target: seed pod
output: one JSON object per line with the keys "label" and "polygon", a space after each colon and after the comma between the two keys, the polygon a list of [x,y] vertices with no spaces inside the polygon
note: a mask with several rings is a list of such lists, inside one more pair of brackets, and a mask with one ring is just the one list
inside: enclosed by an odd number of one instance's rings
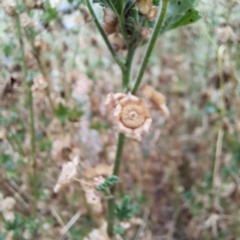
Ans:
{"label": "seed pod", "polygon": [[149,12],[149,13],[145,15],[146,19],[150,21],[154,21],[156,19],[158,12],[158,7],[154,6],[153,6]]}
{"label": "seed pod", "polygon": [[117,18],[113,11],[111,9],[107,8],[105,8],[104,11],[103,23],[103,27],[107,35],[109,35],[115,32],[116,32],[117,22]]}
{"label": "seed pod", "polygon": [[144,15],[147,15],[150,11],[152,7],[152,3],[151,0],[138,0],[136,3],[136,4],[138,8],[140,13]]}
{"label": "seed pod", "polygon": [[141,33],[140,31],[142,39],[146,41],[150,38],[152,33],[152,29],[146,27],[142,27],[141,29]]}

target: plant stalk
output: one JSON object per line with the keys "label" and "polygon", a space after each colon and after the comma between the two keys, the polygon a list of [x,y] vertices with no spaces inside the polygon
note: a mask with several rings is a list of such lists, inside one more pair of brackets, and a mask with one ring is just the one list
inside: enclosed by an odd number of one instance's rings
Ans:
{"label": "plant stalk", "polygon": [[[107,230],[110,237],[113,236],[114,217],[115,200],[114,196],[115,192],[115,185],[111,190],[112,199],[111,197],[108,201],[108,203],[107,220],[108,224],[108,228]],[[119,176],[118,175],[121,162],[122,152],[124,146],[125,136],[125,135],[120,133],[118,136],[118,139],[117,150],[114,164],[113,175]]]}
{"label": "plant stalk", "polygon": [[[33,216],[36,216],[37,202],[37,191],[38,193],[37,184],[37,171],[36,166],[35,147],[35,136],[34,119],[33,104],[33,100],[31,88],[31,82],[28,82],[28,96],[30,108],[30,123],[31,143],[31,154],[33,171],[32,180],[31,180],[33,185],[32,189],[34,198],[34,200],[32,208],[32,212]],[[16,14],[15,18],[17,33],[18,38],[20,42],[20,49],[24,74],[25,82],[27,78],[27,67],[25,59],[23,37],[22,37],[20,21],[19,14]]]}
{"label": "plant stalk", "polygon": [[124,64],[121,62],[112,46],[112,45],[109,40],[102,27],[97,17],[92,5],[92,0],[86,0],[86,3],[95,24],[98,30],[105,42],[108,48],[112,55],[112,56],[121,69],[125,68],[124,67]]}
{"label": "plant stalk", "polygon": [[132,89],[132,94],[135,94],[142,80],[143,75],[148,63],[150,57],[156,41],[158,37],[160,31],[166,14],[169,0],[162,0],[160,10],[161,8],[160,13],[157,19],[157,21],[152,34],[150,41],[149,41],[144,55],[143,60],[141,64],[140,70],[137,77],[136,81]]}
{"label": "plant stalk", "polygon": [[132,62],[133,60],[135,51],[135,47],[131,46],[130,47],[127,54],[126,63],[125,68],[123,72],[123,88],[124,90],[128,90],[128,86],[131,79]]}

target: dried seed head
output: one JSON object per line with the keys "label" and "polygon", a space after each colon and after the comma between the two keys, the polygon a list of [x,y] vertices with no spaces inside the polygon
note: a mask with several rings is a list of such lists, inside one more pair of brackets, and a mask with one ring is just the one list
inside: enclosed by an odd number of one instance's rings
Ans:
{"label": "dried seed head", "polygon": [[16,12],[16,7],[17,9],[16,2],[15,0],[3,0],[2,3],[2,7],[5,13],[9,15],[10,16],[15,16]]}
{"label": "dried seed head", "polygon": [[169,117],[170,113],[169,114],[169,110],[166,105],[166,99],[164,95],[159,92],[155,91],[151,86],[148,85],[144,86],[144,87],[142,92],[144,97],[150,100],[150,101],[154,108],[160,111],[165,117]]}
{"label": "dried seed head", "polygon": [[142,39],[146,41],[151,37],[152,33],[152,29],[146,27],[142,27],[141,30],[141,35]]}
{"label": "dried seed head", "polygon": [[150,11],[152,7],[152,3],[151,0],[137,0],[136,4],[138,8],[140,13],[144,15],[147,15]]}
{"label": "dried seed head", "polygon": [[158,7],[154,6],[153,6],[149,12],[147,12],[149,13],[145,15],[146,19],[150,21],[154,21],[156,19],[158,12]]}
{"label": "dried seed head", "polygon": [[123,38],[120,34],[116,33],[115,33],[113,37],[112,43],[114,48],[116,51],[125,50],[126,48],[126,44]]}
{"label": "dried seed head", "polygon": [[39,8],[43,7],[43,4],[42,0],[25,0],[26,7],[30,9],[37,8]]}
{"label": "dried seed head", "polygon": [[79,160],[79,157],[74,157],[72,161],[68,162],[63,164],[62,169],[62,170],[58,179],[57,183],[54,188],[54,192],[57,193],[63,185],[67,183],[74,178],[77,173],[77,168]]}
{"label": "dried seed head", "polygon": [[73,92],[79,95],[89,94],[88,93],[90,92],[92,84],[93,84],[92,80],[89,79],[86,75],[79,73],[78,73],[77,77],[76,75],[75,84],[73,86]]}
{"label": "dried seed head", "polygon": [[[125,93],[124,98],[122,94],[108,95],[107,103],[114,106],[114,113],[113,113],[115,121],[117,127],[119,132],[126,134],[131,137],[137,140],[141,140],[143,134],[148,132],[152,121],[150,111],[142,99],[135,97],[130,92],[127,96]],[[112,100],[112,102],[109,101],[110,97]]]}
{"label": "dried seed head", "polygon": [[23,28],[28,27],[33,27],[34,25],[31,19],[28,15],[27,13],[23,13],[20,15],[20,19],[21,25]]}
{"label": "dried seed head", "polygon": [[104,13],[103,22],[104,22],[103,27],[106,33],[107,34],[109,35],[115,32],[116,32],[117,22],[118,24],[117,18],[113,11],[111,9],[107,8],[104,9]]}

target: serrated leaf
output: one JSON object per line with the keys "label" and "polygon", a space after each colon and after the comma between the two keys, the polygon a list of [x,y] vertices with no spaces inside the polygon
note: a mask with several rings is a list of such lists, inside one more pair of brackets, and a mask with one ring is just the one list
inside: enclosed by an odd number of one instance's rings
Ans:
{"label": "serrated leaf", "polygon": [[111,188],[112,187],[116,184],[120,182],[120,180],[117,176],[113,175],[109,176],[108,178],[106,178],[104,183],[103,183],[96,187],[98,188],[95,188],[99,191],[105,192],[106,190]]}
{"label": "serrated leaf", "polygon": [[83,111],[79,110],[75,107],[76,108],[70,109],[72,110],[68,112],[68,119],[71,121],[79,121],[79,119],[84,113]]}
{"label": "serrated leaf", "polygon": [[57,116],[61,122],[64,123],[66,120],[68,116],[69,111],[67,107],[63,106],[63,105],[61,102],[58,106],[58,107],[55,111],[56,118]]}
{"label": "serrated leaf", "polygon": [[119,204],[115,204],[115,215],[117,219],[121,221],[128,220],[131,218],[134,212],[135,207],[131,202],[131,198],[127,195],[126,194],[123,198],[121,203]]}

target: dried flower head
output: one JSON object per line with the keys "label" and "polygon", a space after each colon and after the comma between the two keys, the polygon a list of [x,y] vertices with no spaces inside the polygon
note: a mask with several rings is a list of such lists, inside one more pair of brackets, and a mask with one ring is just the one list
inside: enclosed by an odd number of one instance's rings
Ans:
{"label": "dried flower head", "polygon": [[107,8],[105,8],[104,11],[103,23],[103,27],[106,33],[107,34],[109,35],[115,32],[116,31],[117,23],[118,23],[117,18],[113,11],[111,9]]}
{"label": "dried flower head", "polygon": [[140,13],[144,15],[147,15],[150,11],[152,7],[152,4],[151,0],[137,0],[136,5],[138,8]]}
{"label": "dried flower head", "polygon": [[169,110],[166,105],[166,99],[164,95],[159,92],[158,92],[151,87],[152,86],[146,85],[145,85],[143,89],[143,96],[148,99],[149,99],[153,107],[154,108],[160,111],[165,117],[169,117],[170,114]]}
{"label": "dried flower head", "polygon": [[145,15],[146,19],[150,21],[154,21],[156,19],[158,12],[158,7],[154,6],[153,6],[149,12],[147,12],[149,13]]}
{"label": "dried flower head", "polygon": [[217,38],[220,43],[225,43],[229,41],[233,41],[237,39],[236,35],[233,30],[230,26],[224,26],[226,27],[221,27],[217,29]]}
{"label": "dried flower head", "polygon": [[119,33],[115,33],[112,39],[112,44],[114,48],[116,51],[125,50],[126,48],[126,44],[123,38]]}
{"label": "dried flower head", "polygon": [[37,51],[47,52],[50,51],[50,47],[49,44],[42,39],[41,38],[40,36],[37,36],[34,41],[34,47],[35,47]]}
{"label": "dried flower head", "polygon": [[2,7],[5,13],[9,15],[10,16],[14,16],[16,14],[16,10],[17,6],[16,5],[16,1],[14,0],[3,0],[2,3]]}
{"label": "dried flower head", "polygon": [[79,73],[79,74],[76,79],[75,84],[73,86],[73,92],[79,95],[81,95],[88,94],[90,90],[93,83],[92,80],[89,79],[86,75]]}
{"label": "dried flower head", "polygon": [[[150,109],[146,105],[143,100],[129,93],[123,97],[123,95],[119,94],[116,96],[111,94],[107,96],[106,104],[115,106],[113,115],[116,121],[116,125],[119,132],[124,133],[133,138],[140,141],[143,134],[148,132],[152,121],[151,116]],[[111,103],[110,99],[114,99]]]}
{"label": "dried flower head", "polygon": [[62,169],[62,170],[58,179],[57,183],[54,188],[54,192],[57,193],[63,185],[67,183],[74,178],[77,173],[77,168],[79,161],[79,157],[74,157],[72,161],[68,162],[63,164]]}
{"label": "dried flower head", "polygon": [[142,27],[141,30],[140,35],[141,33],[141,38],[146,41],[151,37],[152,33],[152,29],[147,27]]}
{"label": "dried flower head", "polygon": [[34,26],[33,22],[30,17],[29,17],[27,13],[23,13],[20,15],[20,19],[21,25],[23,28],[29,27],[33,27]]}
{"label": "dried flower head", "polygon": [[43,1],[41,0],[25,0],[26,7],[30,9],[36,8],[40,8],[43,7]]}

